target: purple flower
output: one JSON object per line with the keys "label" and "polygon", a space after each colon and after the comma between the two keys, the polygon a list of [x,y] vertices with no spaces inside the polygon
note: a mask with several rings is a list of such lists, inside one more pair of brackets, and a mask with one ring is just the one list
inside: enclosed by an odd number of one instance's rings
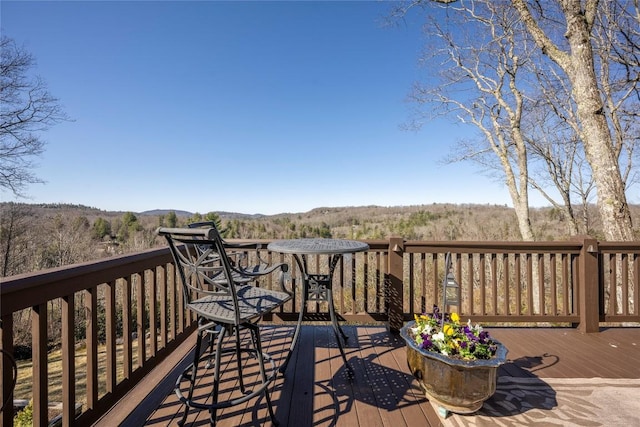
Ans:
{"label": "purple flower", "polygon": [[421,347],[426,350],[430,349],[433,345],[433,344],[429,338],[427,336],[426,339],[423,335],[423,341]]}
{"label": "purple flower", "polygon": [[433,308],[433,313],[432,315],[434,319],[439,320],[441,316],[439,309],[437,305],[434,305]]}

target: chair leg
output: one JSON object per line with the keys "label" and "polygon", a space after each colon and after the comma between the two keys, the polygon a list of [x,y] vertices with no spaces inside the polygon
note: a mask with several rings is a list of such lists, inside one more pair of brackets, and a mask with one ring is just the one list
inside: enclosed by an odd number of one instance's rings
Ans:
{"label": "chair leg", "polygon": [[[250,327],[252,338],[254,342],[254,347],[259,363],[259,367],[262,380],[264,385],[267,381],[267,377],[265,368],[264,364],[264,360],[260,338],[260,333],[258,325],[251,325]],[[278,423],[274,413],[269,390],[269,386],[264,389],[265,398],[268,407],[269,415],[273,425],[277,427]]]}
{"label": "chair leg", "polygon": [[[216,348],[214,358],[215,367],[214,368],[214,381],[212,395],[212,402],[218,402],[218,397],[220,381],[220,362],[222,350],[222,345],[226,331],[226,326],[221,325],[220,333],[217,340],[216,344]],[[213,427],[216,423],[216,415],[217,409],[212,407],[209,411],[210,413],[210,422]]]}
{"label": "chair leg", "polygon": [[303,319],[307,309],[307,305],[308,285],[306,280],[303,287],[302,301],[298,318],[291,344],[286,356],[285,360],[279,368],[279,372],[283,374],[285,373],[293,352],[297,344]]}
{"label": "chair leg", "polygon": [[246,393],[245,389],[242,371],[241,345],[240,344],[240,328],[235,326],[235,341],[236,351],[237,367],[239,378],[239,384],[241,393]]}
{"label": "chair leg", "polygon": [[[194,358],[193,365],[191,371],[189,380],[190,380],[187,402],[191,401],[193,397],[193,392],[194,390],[198,367],[198,362],[200,357],[200,353],[202,344],[202,337],[205,330],[199,330],[197,335],[197,339],[194,351]],[[189,411],[189,405],[188,402],[185,406],[184,413],[181,420],[177,423],[180,425],[184,425]],[[184,372],[182,375],[184,376]]]}
{"label": "chair leg", "polygon": [[[212,337],[212,335],[215,335],[215,333],[210,333],[209,336],[209,353],[212,354],[214,350],[214,345],[215,341]],[[208,369],[212,368],[211,367],[211,360],[209,359],[206,364],[205,367]]]}

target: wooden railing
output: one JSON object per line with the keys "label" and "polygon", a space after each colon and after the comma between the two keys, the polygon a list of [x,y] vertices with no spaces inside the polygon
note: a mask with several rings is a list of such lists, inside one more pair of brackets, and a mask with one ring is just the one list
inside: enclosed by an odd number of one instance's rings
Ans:
{"label": "wooden railing", "polygon": [[[344,257],[336,268],[333,285],[336,309],[343,320],[355,322],[387,322],[391,330],[397,330],[414,315],[441,304],[445,253],[452,253],[454,277],[460,286],[460,303],[456,309],[462,318],[485,324],[575,326],[586,332],[597,332],[601,325],[640,322],[640,243],[604,243],[588,238],[559,242],[425,242],[392,237],[388,240],[369,241],[370,251]],[[49,336],[51,329],[59,327],[62,361],[61,393],[63,425],[87,425],[96,420],[173,350],[179,346],[193,330],[193,316],[185,310],[168,249],[164,248],[109,259],[2,279],[0,290],[0,349],[13,354],[17,323],[13,319],[29,317],[32,347],[32,387],[34,425],[46,425],[51,391],[49,383]],[[300,273],[292,268],[286,284],[294,293],[294,299],[267,319],[276,322],[293,320],[300,309]],[[247,250],[246,262],[251,263],[257,255],[272,261],[281,260],[294,266],[291,256],[266,252],[267,241],[257,241],[254,250]],[[12,401],[12,370],[6,358],[2,358],[1,402]],[[326,306],[316,303],[308,308],[310,320],[326,320]],[[328,257],[316,256],[309,259],[310,267],[321,273],[328,271]],[[10,403],[2,412],[2,425],[11,425],[15,413]],[[269,278],[257,284],[266,287],[277,287],[276,279]],[[79,402],[83,405],[80,415],[75,414]],[[85,384],[77,394],[76,382]]]}

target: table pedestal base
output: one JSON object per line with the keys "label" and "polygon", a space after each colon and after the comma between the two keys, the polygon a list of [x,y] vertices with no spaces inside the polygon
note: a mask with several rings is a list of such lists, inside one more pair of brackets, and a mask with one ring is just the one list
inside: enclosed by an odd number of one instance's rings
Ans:
{"label": "table pedestal base", "polygon": [[[313,274],[307,274],[304,281],[303,300],[300,311],[298,321],[292,341],[290,349],[284,362],[279,369],[281,373],[285,372],[292,353],[297,343],[302,322],[307,310],[307,302],[328,302],[330,319],[337,344],[346,369],[349,374],[353,373],[352,367],[348,364],[342,340],[346,343],[348,337],[343,330],[340,325],[337,318],[333,301],[332,286],[332,274],[327,275]],[[331,266],[336,266],[332,260]],[[334,271],[332,267],[331,273]]]}

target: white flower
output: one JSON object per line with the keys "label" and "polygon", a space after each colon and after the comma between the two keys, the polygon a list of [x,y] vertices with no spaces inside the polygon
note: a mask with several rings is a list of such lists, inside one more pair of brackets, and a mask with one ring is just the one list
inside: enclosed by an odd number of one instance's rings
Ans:
{"label": "white flower", "polygon": [[445,338],[445,336],[443,332],[442,331],[437,333],[431,336],[433,341],[443,342]]}

